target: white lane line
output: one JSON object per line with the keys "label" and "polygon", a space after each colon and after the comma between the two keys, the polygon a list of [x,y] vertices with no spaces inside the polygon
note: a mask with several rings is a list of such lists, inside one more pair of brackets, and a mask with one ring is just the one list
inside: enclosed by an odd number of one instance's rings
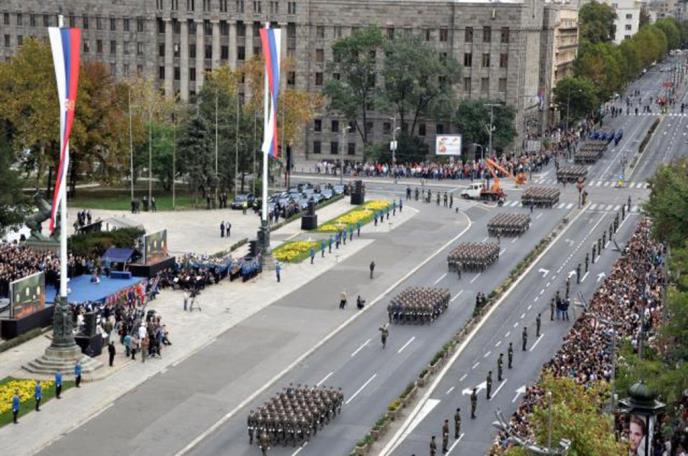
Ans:
{"label": "white lane line", "polygon": [[471,279],[470,283],[473,283],[479,276],[480,278],[481,273],[479,273],[472,279]]}
{"label": "white lane line", "polygon": [[505,333],[505,338],[508,338],[510,335],[510,331],[507,331],[506,335]]}
{"label": "white lane line", "polygon": [[532,346],[529,351],[533,351],[542,338],[544,334],[545,333],[541,333],[541,334]]}
{"label": "white lane line", "polygon": [[504,248],[500,250],[499,255],[503,255],[504,253],[504,252],[508,249]]}
{"label": "white lane line", "polygon": [[297,449],[291,456],[296,456],[304,447],[308,445],[308,442],[305,442],[302,446]]}
{"label": "white lane line", "polygon": [[581,279],[581,283],[585,280],[589,273],[589,271],[585,273]]}
{"label": "white lane line", "polygon": [[446,395],[448,395],[456,388],[453,386],[451,387],[447,390]]}
{"label": "white lane line", "polygon": [[539,219],[543,214],[542,212],[538,214],[535,218],[535,219]]}
{"label": "white lane line", "polygon": [[368,344],[371,340],[370,338],[366,341],[351,354],[351,357],[353,357]]}
{"label": "white lane line", "polygon": [[497,348],[501,345],[502,341],[501,340],[499,341],[495,344],[495,348]]}
{"label": "white lane line", "polygon": [[545,290],[543,289],[542,289],[539,294],[542,295],[543,294]]}
{"label": "white lane line", "polygon": [[346,401],[345,404],[346,405],[352,401],[371,381],[378,375],[375,373]]}
{"label": "white lane line", "polygon": [[527,308],[527,310],[531,310],[532,308],[532,304],[529,304]]}
{"label": "white lane line", "polygon": [[511,242],[513,244],[517,242],[518,238],[519,237],[515,237]]}
{"label": "white lane line", "polygon": [[447,276],[447,273],[442,274],[436,281],[435,281],[433,285],[435,285]]}
{"label": "white lane line", "polygon": [[631,212],[638,212],[638,207],[639,206],[635,205],[633,207],[632,205]]}
{"label": "white lane line", "polygon": [[526,314],[524,313],[522,313],[520,317],[521,319],[525,319],[524,318]]}
{"label": "white lane line", "polygon": [[440,399],[435,399],[429,398],[422,406],[418,413],[411,422],[406,430],[401,434],[401,438],[404,439],[410,435],[414,428],[418,426],[429,413],[440,403]]}
{"label": "white lane line", "polygon": [[[371,309],[377,302],[381,301],[396,288],[462,237],[471,227],[474,222],[462,211],[462,216],[466,218],[467,225],[463,230],[419,263],[381,293],[360,311],[355,313],[336,328],[318,341],[318,342],[295,359],[287,366],[233,408],[214,423],[194,438],[183,448],[175,453],[174,456],[181,456],[189,452],[202,441],[249,404],[255,401],[257,397],[275,384],[282,377],[301,363],[318,349],[331,340],[352,322]],[[419,212],[414,207],[409,207],[413,212]]]}
{"label": "white lane line", "polygon": [[546,284],[546,287],[549,287],[551,284],[552,283],[548,281]]}
{"label": "white lane line", "polygon": [[397,353],[399,354],[410,344],[415,340],[415,336],[413,336],[399,349]]}
{"label": "white lane line", "polygon": [[539,295],[534,298],[534,302],[535,302],[539,299]]}
{"label": "white lane line", "polygon": [[491,354],[493,352],[489,351],[485,353],[484,358],[488,358]]}
{"label": "white lane line", "polygon": [[507,381],[507,379],[504,379],[491,396],[490,401],[494,399],[495,397],[499,392]]}
{"label": "white lane line", "polygon": [[490,238],[486,236],[487,237],[483,238],[481,242],[484,242],[488,240]]}
{"label": "white lane line", "polygon": [[515,322],[513,326],[514,328],[518,327],[519,323],[520,322]]}
{"label": "white lane line", "polygon": [[480,362],[476,362],[472,367],[473,370],[477,368],[479,366]]}
{"label": "white lane line", "polygon": [[457,444],[461,441],[464,436],[464,433],[461,433],[459,437],[449,448],[446,454],[447,456],[452,451]]}
{"label": "white lane line", "polygon": [[467,376],[467,374],[464,374],[459,380],[459,382],[462,382]]}
{"label": "white lane line", "polygon": [[604,187],[609,187],[611,183],[607,181],[607,182],[604,183]]}
{"label": "white lane line", "polygon": [[460,290],[450,301],[450,302],[454,302],[463,292],[463,290]]}
{"label": "white lane line", "polygon": [[322,385],[329,377],[333,375],[333,372],[330,372],[322,379],[315,385],[318,386],[318,387]]}

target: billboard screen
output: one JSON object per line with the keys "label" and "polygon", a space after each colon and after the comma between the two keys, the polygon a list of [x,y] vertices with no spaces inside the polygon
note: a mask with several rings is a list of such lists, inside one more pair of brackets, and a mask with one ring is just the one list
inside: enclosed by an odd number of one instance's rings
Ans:
{"label": "billboard screen", "polygon": [[144,264],[148,264],[154,262],[162,260],[168,257],[167,234],[166,230],[162,230],[151,234],[144,235],[143,239],[144,249]]}
{"label": "billboard screen", "polygon": [[441,156],[460,156],[462,148],[462,135],[436,135],[436,147],[435,151],[436,155]]}
{"label": "billboard screen", "polygon": [[16,319],[20,319],[45,308],[45,276],[43,272],[39,272],[10,283],[10,318]]}

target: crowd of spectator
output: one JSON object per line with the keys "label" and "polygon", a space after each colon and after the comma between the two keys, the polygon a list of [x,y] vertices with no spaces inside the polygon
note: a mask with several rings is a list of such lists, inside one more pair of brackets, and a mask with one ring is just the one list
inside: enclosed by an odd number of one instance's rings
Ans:
{"label": "crowd of spectator", "polygon": [[[564,339],[562,346],[552,359],[544,365],[542,373],[550,373],[557,377],[567,377],[586,387],[597,381],[611,381],[613,354],[611,350],[611,338],[615,330],[617,339],[627,339],[637,351],[642,336],[645,343],[652,343],[661,317],[664,280],[663,274],[665,251],[664,247],[650,238],[651,223],[646,219],[641,222],[624,250],[623,255],[614,265],[610,274],[594,294],[589,304]],[[533,438],[534,432],[529,419],[535,406],[544,403],[545,391],[537,384],[528,388],[519,407],[512,417],[511,422],[516,433],[523,437]],[[498,443],[503,446],[509,445],[505,435],[498,435]]]}

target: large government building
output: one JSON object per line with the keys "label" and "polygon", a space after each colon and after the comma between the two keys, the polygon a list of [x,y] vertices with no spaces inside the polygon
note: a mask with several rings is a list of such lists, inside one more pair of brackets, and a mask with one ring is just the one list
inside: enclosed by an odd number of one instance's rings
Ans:
{"label": "large government building", "polygon": [[[378,25],[389,38],[408,33],[417,34],[447,55],[452,55],[463,67],[462,80],[456,89],[462,98],[487,99],[504,102],[517,108],[517,130],[520,135],[540,131],[558,117],[550,100],[551,90],[558,80],[571,73],[578,42],[577,10],[567,5],[536,0],[508,1],[417,0],[172,0],[3,0],[0,4],[1,59],[9,58],[29,36],[47,37],[47,27],[57,25],[57,14],[63,14],[66,25],[83,29],[83,58],[97,59],[107,64],[114,76],[121,77],[141,73],[154,78],[167,94],[178,93],[181,100],[192,100],[203,84],[204,73],[222,65],[236,67],[260,52],[259,27],[267,21],[287,32],[280,51],[296,60],[295,70],[282,79],[286,86],[318,92],[332,75],[328,73],[326,63],[332,59],[332,44],[357,29],[373,24]],[[346,121],[324,111],[306,128],[303,140],[295,149],[298,156],[313,160],[342,158],[355,161],[361,157],[362,145],[357,135],[348,134],[344,144],[339,144]],[[434,150],[435,134],[459,133],[448,118],[445,122],[420,123],[419,130]],[[367,127],[375,141],[389,141],[393,123],[388,117],[372,115]]]}

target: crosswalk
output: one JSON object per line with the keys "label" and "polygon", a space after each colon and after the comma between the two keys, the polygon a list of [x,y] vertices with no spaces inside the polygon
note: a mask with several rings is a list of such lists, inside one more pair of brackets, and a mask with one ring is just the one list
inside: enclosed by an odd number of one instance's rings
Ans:
{"label": "crosswalk", "polygon": [[[618,181],[612,181],[592,180],[585,183],[589,187],[615,187],[618,185]],[[629,188],[644,189],[649,188],[649,183],[645,182],[624,182],[624,188]],[[558,185],[557,179],[553,178],[548,179],[537,179],[532,182],[535,185]]]}
{"label": "crosswalk", "polygon": [[[664,114],[660,112],[649,112],[651,113],[644,112],[640,112],[639,111],[638,116],[663,116],[680,117],[684,117],[688,116],[688,113],[673,112]],[[627,115],[624,114],[625,116],[630,117],[635,117],[634,111]]]}
{"label": "crosswalk", "polygon": [[[620,211],[622,206],[619,204],[611,204],[593,203],[585,210],[596,212],[616,212]],[[566,203],[562,202],[555,205],[551,209],[569,210],[574,207],[575,203]],[[503,206],[505,208],[510,208],[521,207],[521,200],[506,201]],[[631,212],[637,213],[641,210],[638,205],[631,206]]]}

